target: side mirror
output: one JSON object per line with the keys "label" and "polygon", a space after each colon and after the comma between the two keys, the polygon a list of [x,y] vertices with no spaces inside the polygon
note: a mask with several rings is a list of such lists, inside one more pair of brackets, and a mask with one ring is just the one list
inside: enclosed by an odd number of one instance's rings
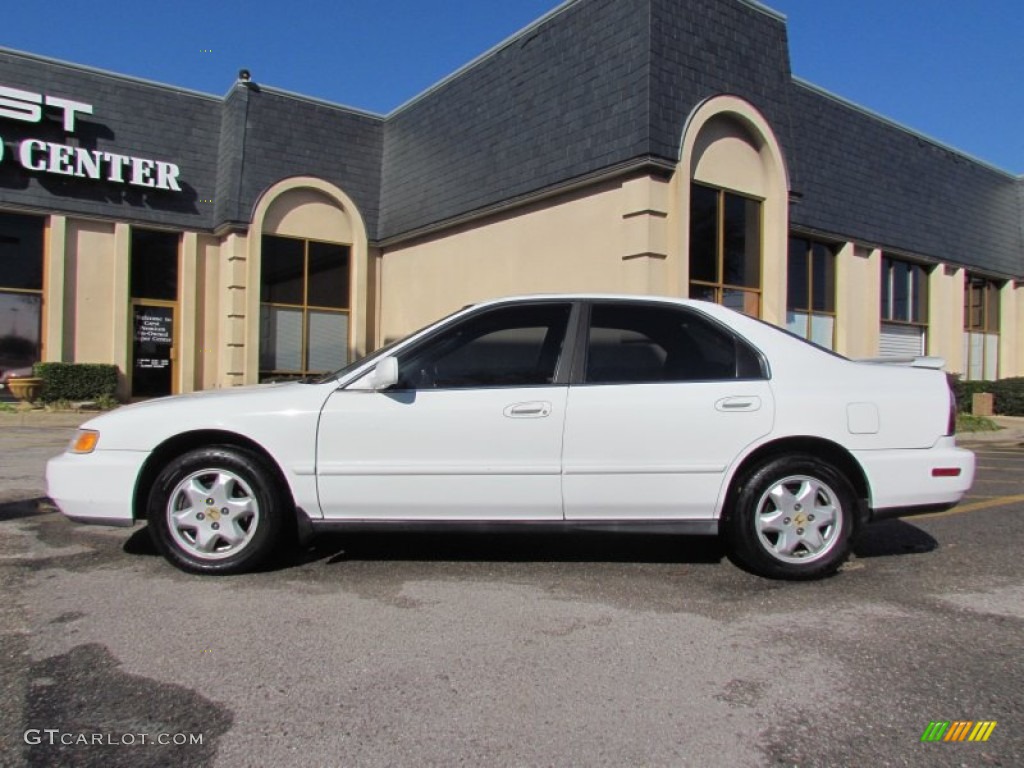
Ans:
{"label": "side mirror", "polygon": [[380,391],[390,388],[398,382],[398,362],[397,358],[390,356],[386,356],[377,362],[374,372],[371,375],[370,386],[373,391]]}

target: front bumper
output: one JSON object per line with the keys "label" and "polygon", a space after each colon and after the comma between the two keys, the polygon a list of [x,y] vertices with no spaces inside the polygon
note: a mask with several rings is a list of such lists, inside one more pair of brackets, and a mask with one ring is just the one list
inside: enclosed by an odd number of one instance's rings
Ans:
{"label": "front bumper", "polygon": [[853,451],[854,455],[866,474],[870,491],[869,505],[872,520],[942,511],[955,506],[971,488],[975,471],[975,455],[970,451],[956,447],[954,437],[943,437],[930,449],[909,450]]}
{"label": "front bumper", "polygon": [[67,517],[78,522],[99,524],[128,526],[134,522],[133,509],[134,491],[139,473],[149,453],[141,451],[109,451],[97,450],[88,454],[63,453],[47,462],[46,473],[47,494]]}

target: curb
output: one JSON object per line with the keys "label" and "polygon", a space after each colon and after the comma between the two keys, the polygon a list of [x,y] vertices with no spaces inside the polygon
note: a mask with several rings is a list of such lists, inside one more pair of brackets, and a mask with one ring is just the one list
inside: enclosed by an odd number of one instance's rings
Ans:
{"label": "curb", "polygon": [[86,421],[98,415],[100,412],[63,412],[25,411],[12,413],[6,412],[0,412],[0,429],[12,427],[65,428],[77,427]]}

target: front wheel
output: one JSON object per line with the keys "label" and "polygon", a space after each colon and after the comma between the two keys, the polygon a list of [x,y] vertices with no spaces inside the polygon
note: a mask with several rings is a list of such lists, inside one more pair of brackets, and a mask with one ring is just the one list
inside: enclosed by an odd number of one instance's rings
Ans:
{"label": "front wheel", "polygon": [[792,455],[768,460],[745,475],[734,490],[732,508],[725,514],[724,529],[732,557],[742,566],[765,577],[785,579],[814,579],[834,573],[848,559],[854,522],[855,494],[846,478],[831,465],[809,455]]}
{"label": "front wheel", "polygon": [[193,450],[174,459],[159,474],[150,493],[147,509],[150,533],[157,547],[172,564],[187,572],[209,574],[228,574],[252,570],[262,565],[273,552],[285,532],[286,498],[273,480],[274,475],[260,455],[236,446],[213,446]]}

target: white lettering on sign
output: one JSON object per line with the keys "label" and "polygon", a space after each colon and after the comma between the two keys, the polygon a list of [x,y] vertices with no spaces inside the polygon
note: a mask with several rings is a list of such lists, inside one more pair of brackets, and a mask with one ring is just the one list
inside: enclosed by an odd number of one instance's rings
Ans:
{"label": "white lettering on sign", "polygon": [[135,319],[135,340],[141,343],[148,342],[166,345],[172,344],[172,332],[171,328],[172,318],[161,315],[152,315],[136,314]]}
{"label": "white lettering on sign", "polygon": [[132,172],[131,183],[135,185],[141,186],[154,187],[154,181],[149,175],[152,170],[154,165],[153,161],[140,158],[132,158],[131,159]]}
{"label": "white lettering on sign", "polygon": [[[178,179],[180,172],[179,166],[174,163],[73,146],[31,138],[20,141],[17,155],[20,165],[27,170],[57,175],[100,180],[149,188],[178,192],[182,191]],[[77,115],[93,113],[93,105],[66,98],[48,95],[0,85],[0,117],[31,123],[41,123],[46,107],[60,112],[65,133],[74,133]],[[5,143],[0,138],[0,162],[4,157]]]}
{"label": "white lettering on sign", "polygon": [[34,139],[30,139],[22,142],[19,148],[19,157],[21,165],[27,169],[37,171],[46,171],[46,161],[37,164],[32,153],[36,150],[46,148],[46,142]]}
{"label": "white lettering on sign", "polygon": [[4,86],[0,86],[0,117],[35,123],[41,122],[43,115],[43,106],[53,107],[61,111],[64,130],[73,133],[76,114],[93,114],[93,106],[85,103]]}
{"label": "white lettering on sign", "polygon": [[[93,179],[103,179],[113,182],[166,190],[182,191],[178,181],[180,170],[176,164],[47,142],[36,139],[28,139],[21,142],[19,149],[19,159],[21,166],[28,170]],[[129,177],[125,178],[125,169],[131,170]]]}

